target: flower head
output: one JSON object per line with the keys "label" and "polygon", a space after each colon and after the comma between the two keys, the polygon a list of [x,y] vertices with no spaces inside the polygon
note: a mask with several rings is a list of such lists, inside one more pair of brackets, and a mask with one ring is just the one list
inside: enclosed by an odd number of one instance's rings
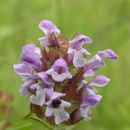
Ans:
{"label": "flower head", "polygon": [[[36,47],[34,44],[29,44],[24,46],[21,56],[21,64],[15,64],[14,67],[15,72],[22,78],[23,82],[22,86],[20,87],[20,91],[21,95],[29,97],[30,101],[31,111],[36,114],[39,118],[44,118],[51,123],[60,124],[60,123],[71,124],[77,123],[79,121],[84,118],[87,121],[91,119],[90,115],[92,108],[97,106],[102,99],[101,95],[97,94],[96,87],[104,87],[109,83],[110,79],[103,75],[98,74],[96,76],[95,71],[99,69],[105,65],[104,58],[108,58],[114,60],[118,58],[117,54],[111,49],[105,49],[107,50],[97,52],[93,57],[89,58],[87,56],[91,54],[82,46],[92,43],[92,39],[89,37],[82,34],[77,33],[72,40],[69,40],[60,34],[60,30],[56,26],[55,24],[48,20],[44,20],[40,22],[39,27],[45,34],[45,37],[38,38],[41,44],[41,48]],[[87,81],[87,76],[91,77],[91,81]],[[32,106],[37,109],[36,111],[32,111]],[[41,114],[39,117],[39,113]]]}

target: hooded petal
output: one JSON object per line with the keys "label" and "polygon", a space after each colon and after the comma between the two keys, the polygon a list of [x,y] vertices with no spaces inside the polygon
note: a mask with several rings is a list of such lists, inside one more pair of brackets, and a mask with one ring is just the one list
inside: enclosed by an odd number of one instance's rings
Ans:
{"label": "hooded petal", "polygon": [[32,75],[32,67],[28,65],[24,64],[14,64],[14,66],[13,66],[16,73],[21,76],[30,76],[31,73]]}
{"label": "hooded petal", "polygon": [[114,60],[118,58],[117,54],[111,49],[107,49],[103,51],[99,51],[97,54],[101,57],[106,57],[110,59]]}
{"label": "hooded petal", "polygon": [[56,81],[57,82],[61,82],[65,80],[67,78],[72,78],[72,76],[70,72],[66,70],[68,70],[68,67],[66,61],[62,58],[60,58],[56,60],[52,66],[53,67],[45,72],[52,77],[52,79]]}
{"label": "hooded petal", "polygon": [[76,67],[83,67],[85,65],[86,59],[84,57],[83,53],[80,51],[75,51],[73,61],[73,65]]}
{"label": "hooded petal", "polygon": [[39,28],[47,35],[54,32],[54,33],[59,34],[60,34],[60,30],[56,27],[57,26],[50,21],[48,20],[44,20],[39,23]]}
{"label": "hooded petal", "polygon": [[[66,61],[62,58],[58,58],[60,59],[57,59],[54,63],[52,67],[53,67],[56,72],[60,73],[61,73],[65,72],[68,68]],[[59,72],[59,71],[60,71],[61,72]]]}
{"label": "hooded petal", "polygon": [[39,48],[32,44],[27,44],[29,45],[25,45],[23,48],[22,57],[21,55],[21,60],[23,63],[27,63],[33,67],[35,69],[40,70],[42,67],[41,56],[41,52]]}
{"label": "hooded petal", "polygon": [[87,94],[89,95],[85,95],[83,99],[83,101],[81,105],[82,106],[96,106],[100,101],[102,97],[103,96],[99,95],[93,94],[95,95]]}
{"label": "hooded petal", "polygon": [[91,85],[94,86],[92,85],[96,86],[101,87],[105,86],[109,83],[110,79],[102,75],[96,75],[94,79],[91,81],[89,85]]}
{"label": "hooded petal", "polygon": [[85,43],[88,44],[92,43],[92,39],[87,36],[86,36],[82,34],[81,34],[77,36],[71,41],[70,40],[70,44],[71,48],[76,49],[78,49],[84,45]]}

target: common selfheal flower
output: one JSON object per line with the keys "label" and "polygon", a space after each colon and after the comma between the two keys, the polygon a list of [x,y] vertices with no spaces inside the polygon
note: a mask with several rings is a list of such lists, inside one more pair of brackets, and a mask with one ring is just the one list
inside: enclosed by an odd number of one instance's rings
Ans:
{"label": "common selfheal flower", "polygon": [[107,49],[103,51],[99,51],[97,54],[101,57],[106,57],[110,59],[114,60],[118,58],[117,54],[111,49]]}
{"label": "common selfheal flower", "polygon": [[53,45],[53,42],[50,38],[51,35],[56,36],[54,35],[59,35],[60,34],[60,30],[50,21],[48,20],[44,20],[39,23],[39,28],[45,33],[46,37],[43,37],[39,38],[39,40],[43,48],[46,48],[44,49],[48,50],[48,46],[51,45]]}
{"label": "common selfheal flower", "polygon": [[35,83],[35,76],[33,74],[33,69],[30,65],[26,64],[22,64],[24,63],[20,64],[16,64],[14,65],[14,69],[17,74],[21,76],[21,77],[24,82],[19,91],[20,91],[21,95],[24,96],[29,96],[30,94],[29,87],[33,84]]}
{"label": "common selfheal flower", "polygon": [[39,27],[45,34],[46,35],[50,35],[48,34],[53,33],[60,34],[60,30],[56,27],[57,26],[50,21],[48,20],[44,20],[39,23]]}
{"label": "common selfheal flower", "polygon": [[47,106],[45,114],[47,117],[53,116],[54,114],[55,118],[55,123],[58,124],[62,123],[63,122],[68,120],[69,118],[70,120],[70,116],[64,109],[64,107],[70,107],[71,105],[70,103],[60,99],[60,97],[65,96],[65,95],[61,93],[57,93],[55,92],[50,95],[51,97],[49,101],[47,102]]}
{"label": "common selfheal flower", "polygon": [[79,119],[83,118],[87,121],[88,121],[92,118],[90,116],[91,110],[91,108],[97,106],[100,101],[102,97],[101,95],[97,95],[95,92],[95,90],[94,90],[90,87],[88,83],[85,84],[83,81],[83,85],[84,85],[82,89],[81,102],[80,106],[79,107],[75,112],[75,120],[81,120]]}
{"label": "common selfheal flower", "polygon": [[33,68],[37,70],[41,70],[42,66],[41,57],[41,52],[39,48],[32,44],[28,44],[30,45],[26,45],[23,47],[23,51],[21,57],[21,61],[24,63],[28,64],[33,67]]}
{"label": "common selfheal flower", "polygon": [[[77,33],[72,40],[69,40],[60,34],[60,30],[56,26],[55,24],[48,20],[44,20],[40,22],[39,27],[45,34],[45,37],[38,38],[41,44],[41,48],[36,47],[34,44],[29,44],[24,46],[21,56],[21,64],[15,64],[14,67],[15,72],[21,77],[24,83],[22,85],[20,89],[21,96],[28,96],[30,99],[30,108],[31,112],[35,114],[41,121],[47,121],[50,125],[54,124],[58,125],[60,124],[64,124],[68,125],[75,124],[81,120],[81,119],[85,119],[87,121],[91,120],[90,114],[93,108],[97,106],[103,97],[97,93],[96,87],[104,87],[109,83],[110,79],[105,76],[100,74],[96,75],[95,71],[99,69],[105,65],[104,58],[108,58],[114,60],[118,58],[117,54],[111,49],[107,49],[96,53],[95,56],[86,59],[86,55],[87,56],[91,54],[82,46],[84,45],[92,43],[92,39],[82,34]],[[88,76],[91,76],[91,81],[88,81]]]}
{"label": "common selfheal flower", "polygon": [[94,79],[89,83],[89,85],[102,87],[107,85],[109,83],[110,79],[102,75],[96,75]]}
{"label": "common selfheal flower", "polygon": [[54,64],[53,64],[51,69],[50,69],[45,72],[49,75],[51,75],[52,79],[56,81],[57,82],[61,82],[65,80],[65,79],[69,79],[73,77],[72,76],[70,72],[68,71],[68,67],[66,61],[62,58],[60,58],[56,60]]}
{"label": "common selfheal flower", "polygon": [[74,38],[71,42],[70,40],[70,48],[69,48],[67,53],[70,55],[68,56],[73,58],[73,65],[76,67],[83,67],[86,61],[85,57],[83,56],[86,55],[90,55],[90,53],[85,49],[81,47],[85,44],[89,44],[93,42],[92,41],[91,38],[87,37],[87,36],[80,34],[75,37]]}
{"label": "common selfheal flower", "polygon": [[41,106],[45,103],[46,89],[43,89],[39,86],[38,86],[36,91],[36,95],[31,95],[30,99],[31,103]]}

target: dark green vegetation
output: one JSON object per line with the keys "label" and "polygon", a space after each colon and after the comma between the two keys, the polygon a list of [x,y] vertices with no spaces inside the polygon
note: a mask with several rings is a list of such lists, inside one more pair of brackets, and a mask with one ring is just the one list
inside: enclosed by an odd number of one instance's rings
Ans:
{"label": "dark green vegetation", "polygon": [[0,90],[14,95],[14,101],[10,104],[12,108],[12,113],[9,115],[0,117],[0,125],[3,120],[1,119],[12,121],[10,122],[15,122],[19,120],[29,112],[29,105],[28,98],[21,97],[19,94],[19,87],[22,83],[20,79],[14,72],[12,67],[14,63],[19,63],[19,58],[21,51],[23,45],[27,43],[33,42],[39,46],[38,38],[44,34],[38,29],[38,24],[40,20],[45,19],[50,19],[61,29],[62,33],[71,39],[75,32],[80,32],[89,36],[93,39],[93,44],[85,46],[94,55],[98,50],[102,50],[107,48],[111,48],[116,51],[119,56],[119,60],[113,62],[106,60],[108,66],[101,69],[98,73],[102,73],[112,79],[110,83],[106,88],[99,88],[99,93],[103,95],[103,99],[97,108],[93,109],[92,116],[92,120],[89,122],[82,121],[79,125],[75,130],[130,130],[130,66],[130,0],[102,0],[98,1],[94,0],[32,0],[1,0],[0,3]]}

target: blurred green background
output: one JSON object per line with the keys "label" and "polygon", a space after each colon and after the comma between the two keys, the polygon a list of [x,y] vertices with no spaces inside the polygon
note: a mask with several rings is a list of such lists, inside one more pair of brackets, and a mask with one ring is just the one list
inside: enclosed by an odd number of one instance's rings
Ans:
{"label": "blurred green background", "polygon": [[[103,50],[107,48],[111,48],[116,51],[119,56],[119,60],[113,62],[106,60],[108,67],[103,67],[99,72],[111,78],[111,82],[107,87],[99,89],[99,93],[103,95],[103,99],[99,105],[93,110],[92,114],[92,120],[89,122],[82,121],[75,129],[76,130],[130,130],[130,65],[130,0],[102,0],[98,1],[94,0],[29,0],[1,0],[0,3],[0,91],[10,94],[13,94],[14,99],[11,103],[7,103],[5,98],[4,100],[7,106],[9,105],[10,112],[3,113],[0,108],[0,127],[5,121],[13,123],[18,121],[22,119],[29,111],[29,105],[28,98],[21,97],[19,93],[19,87],[22,83],[20,78],[15,74],[12,67],[14,63],[19,63],[19,59],[23,44],[31,43],[33,42],[39,46],[38,38],[44,34],[38,29],[38,23],[43,19],[49,19],[53,21],[61,30],[64,35],[71,39],[75,32],[80,32],[89,36],[93,39],[93,45],[87,45],[86,48],[93,54],[100,50]],[[34,126],[31,130],[38,129],[36,130],[41,130],[44,128],[38,128],[38,126]]]}

